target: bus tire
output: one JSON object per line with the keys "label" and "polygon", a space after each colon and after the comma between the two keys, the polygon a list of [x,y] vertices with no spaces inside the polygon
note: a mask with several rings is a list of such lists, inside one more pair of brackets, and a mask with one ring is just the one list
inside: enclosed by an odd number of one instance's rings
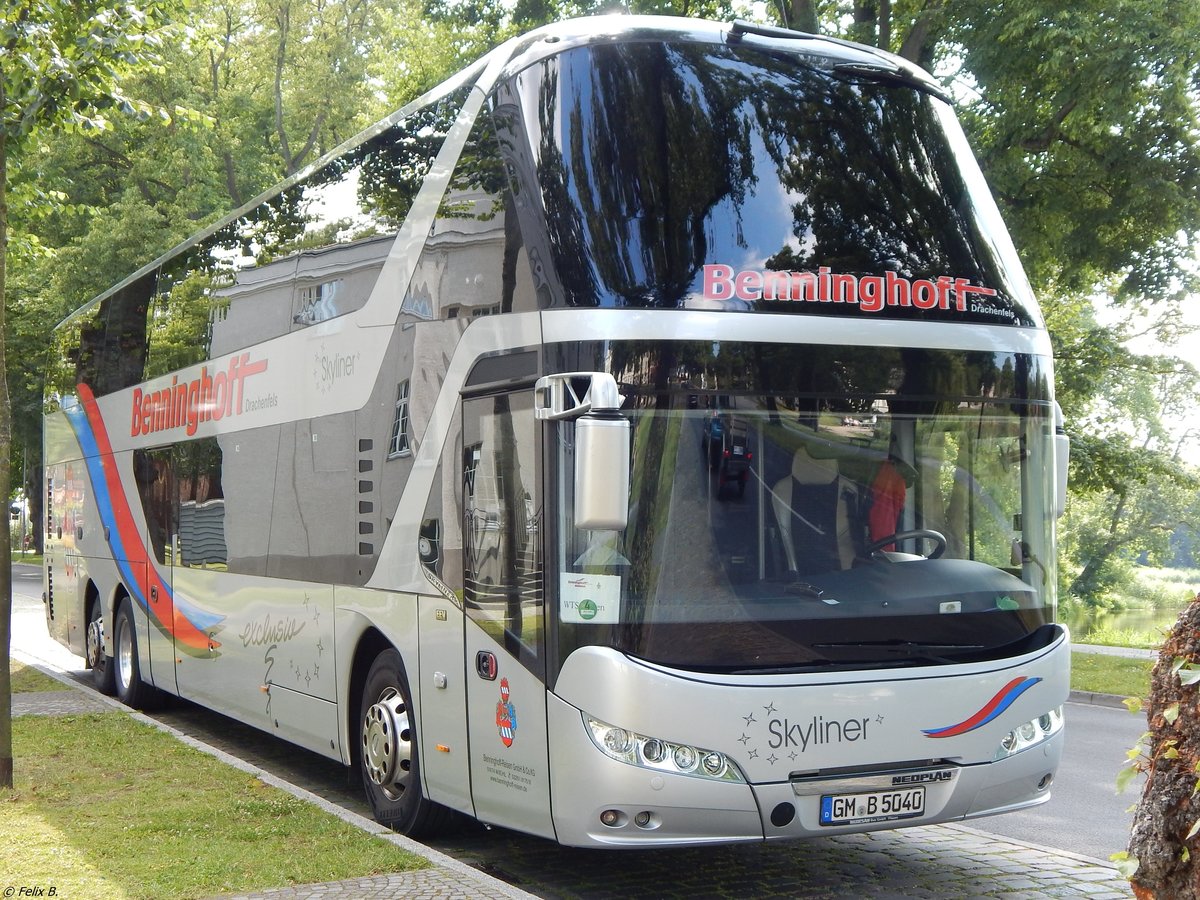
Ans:
{"label": "bus tire", "polygon": [[106,654],[104,647],[103,605],[100,599],[96,597],[89,613],[86,637],[86,661],[91,673],[93,687],[105,695],[114,695],[116,687],[114,658]]}
{"label": "bus tire", "polygon": [[121,599],[114,617],[113,664],[116,697],[123,703],[135,709],[151,709],[158,705],[161,696],[160,692],[141,678],[138,651],[137,632],[130,600],[126,597]]}
{"label": "bus tire", "polygon": [[381,652],[373,661],[365,681],[361,701],[358,739],[362,782],[375,819],[381,824],[412,837],[426,836],[443,831],[452,822],[453,812],[423,796],[420,777],[418,741],[415,717],[412,710],[411,695],[400,655],[395,649],[390,648]]}

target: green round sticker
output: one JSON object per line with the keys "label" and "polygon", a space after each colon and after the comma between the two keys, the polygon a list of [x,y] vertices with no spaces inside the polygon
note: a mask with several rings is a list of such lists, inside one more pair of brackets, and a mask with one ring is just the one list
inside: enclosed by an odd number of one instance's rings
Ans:
{"label": "green round sticker", "polygon": [[598,611],[596,603],[590,599],[585,599],[579,603],[577,607],[580,617],[585,620],[591,620],[597,615]]}

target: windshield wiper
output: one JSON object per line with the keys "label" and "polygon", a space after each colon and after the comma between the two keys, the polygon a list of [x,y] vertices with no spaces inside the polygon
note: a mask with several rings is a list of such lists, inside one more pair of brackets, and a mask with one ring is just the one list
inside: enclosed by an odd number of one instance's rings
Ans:
{"label": "windshield wiper", "polygon": [[985,649],[985,645],[978,644],[924,643],[896,639],[886,641],[825,643],[810,645],[812,649],[822,651],[835,651],[872,649],[885,656],[921,659],[937,662],[955,662],[946,653],[977,651]]}
{"label": "windshield wiper", "polygon": [[950,96],[937,84],[918,77],[913,73],[903,68],[859,62],[847,62],[834,65],[831,70],[837,75],[848,76],[881,83],[904,86],[929,94],[947,102],[951,102]]}

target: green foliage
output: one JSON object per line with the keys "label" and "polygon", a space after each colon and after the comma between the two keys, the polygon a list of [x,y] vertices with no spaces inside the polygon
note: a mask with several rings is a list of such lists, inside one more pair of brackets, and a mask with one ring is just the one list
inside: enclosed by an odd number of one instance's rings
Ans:
{"label": "green foliage", "polygon": [[1178,235],[1196,236],[1200,219],[1200,150],[1196,138],[1195,76],[1200,65],[1200,5],[1172,0],[1099,0],[1068,4],[1022,0],[969,0],[954,5],[954,20],[947,25],[946,37],[961,56],[962,67],[979,97],[969,105],[973,132],[992,185],[1012,214],[1009,219],[1035,284],[1053,280],[1067,290],[1089,290],[1108,276],[1120,275],[1119,294],[1126,297],[1179,298],[1193,282]]}

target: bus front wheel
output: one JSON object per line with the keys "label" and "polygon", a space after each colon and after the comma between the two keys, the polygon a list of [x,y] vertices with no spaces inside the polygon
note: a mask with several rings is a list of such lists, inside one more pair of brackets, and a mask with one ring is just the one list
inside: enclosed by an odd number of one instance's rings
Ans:
{"label": "bus front wheel", "polygon": [[450,811],[425,798],[421,788],[416,720],[411,701],[411,695],[399,653],[392,648],[380,653],[371,665],[362,693],[359,741],[360,765],[364,787],[376,821],[399,832],[415,837],[440,831],[448,820]]}

